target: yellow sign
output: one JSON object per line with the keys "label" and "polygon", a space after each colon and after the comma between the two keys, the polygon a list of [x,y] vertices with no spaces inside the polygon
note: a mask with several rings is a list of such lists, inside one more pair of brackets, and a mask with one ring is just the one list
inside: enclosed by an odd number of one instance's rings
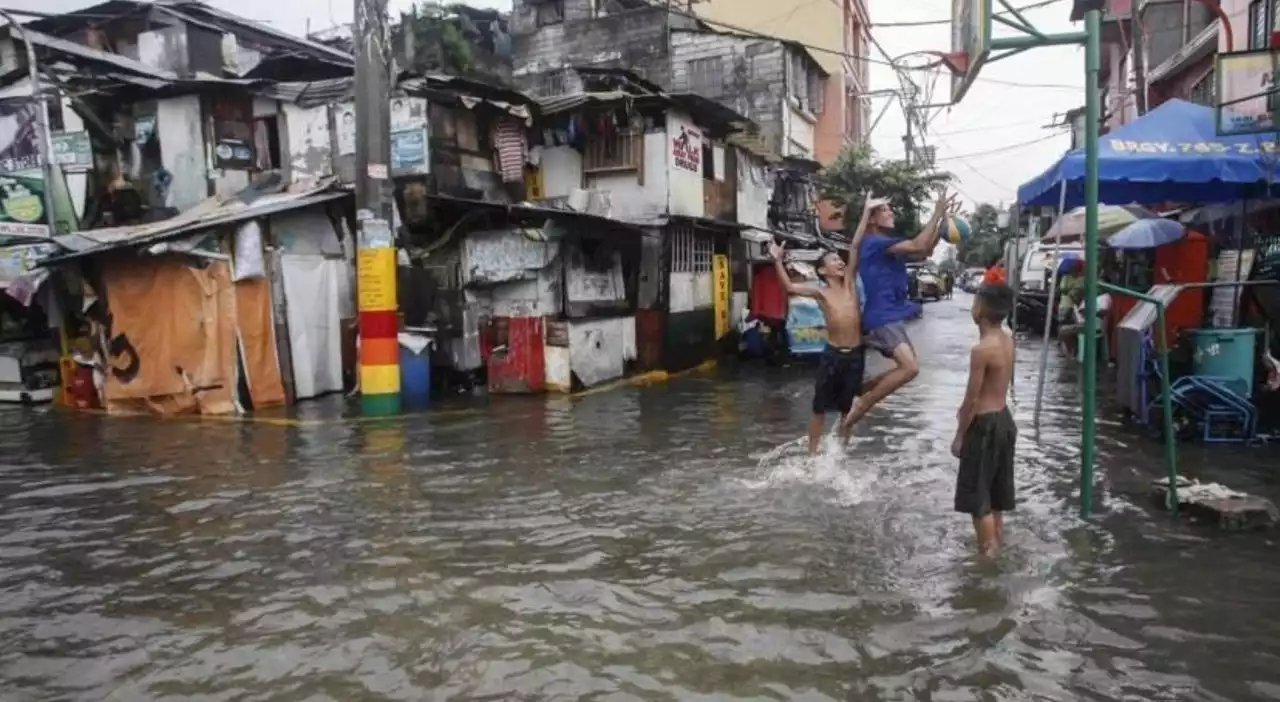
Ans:
{"label": "yellow sign", "polygon": [[388,311],[397,309],[396,278],[396,252],[393,247],[361,249],[358,255],[357,282],[358,296],[358,306],[360,311]]}
{"label": "yellow sign", "polygon": [[1124,153],[1173,154],[1216,154],[1237,153],[1242,154],[1275,153],[1279,150],[1275,141],[1260,140],[1251,142],[1229,144],[1218,141],[1178,142],[1120,140],[1121,139],[1108,140],[1112,151]]}
{"label": "yellow sign", "polygon": [[715,331],[716,340],[722,338],[728,333],[730,326],[730,298],[731,290],[729,264],[728,256],[723,254],[714,254],[713,259],[713,264]]}

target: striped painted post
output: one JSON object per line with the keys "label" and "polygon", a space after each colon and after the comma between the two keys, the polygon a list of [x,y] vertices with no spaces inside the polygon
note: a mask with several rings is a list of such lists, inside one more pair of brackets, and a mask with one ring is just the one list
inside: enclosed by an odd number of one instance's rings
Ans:
{"label": "striped painted post", "polygon": [[[365,414],[383,415],[399,413],[401,408],[398,330],[398,310],[396,290],[396,251],[389,237],[367,236],[368,231],[362,231],[361,246],[358,252],[357,279],[360,342],[359,371],[362,408]],[[362,224],[365,228],[374,230],[385,229],[388,225],[382,220],[365,220]]]}

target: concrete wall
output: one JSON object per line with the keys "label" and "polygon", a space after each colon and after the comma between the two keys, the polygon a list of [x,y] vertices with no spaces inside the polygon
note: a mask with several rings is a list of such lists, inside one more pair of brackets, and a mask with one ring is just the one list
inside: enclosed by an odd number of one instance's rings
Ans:
{"label": "concrete wall", "polygon": [[585,388],[622,377],[625,373],[626,363],[636,359],[635,317],[629,316],[609,319],[570,322],[570,340],[569,353],[571,369]]}
{"label": "concrete wall", "polygon": [[622,172],[602,174],[587,174],[586,179],[587,188],[610,191],[611,216],[616,219],[635,222],[647,222],[656,220],[666,213],[668,198],[668,143],[666,130],[656,130],[645,134],[643,176],[642,180],[636,172]]}
{"label": "concrete wall", "polygon": [[[697,14],[710,20],[724,22],[749,30],[838,51],[842,50],[845,44],[845,8],[841,0],[823,0],[816,2],[808,0],[706,0],[693,5]],[[828,73],[834,75],[839,73],[841,58],[837,53],[815,52],[814,57]]]}
{"label": "concrete wall", "polygon": [[670,68],[666,41],[667,16],[664,8],[650,7],[602,17],[594,17],[591,0],[564,0],[564,20],[559,23],[538,27],[536,1],[514,0],[510,24],[513,52],[512,79],[518,89],[535,90],[541,74],[574,66],[611,66],[629,69],[662,86],[670,85]]}
{"label": "concrete wall", "polygon": [[209,177],[203,128],[203,112],[199,96],[189,95],[163,99],[156,101],[156,128],[161,147],[161,164],[173,177],[165,201],[165,205],[185,211],[208,198]]}
{"label": "concrete wall", "polygon": [[785,140],[782,155],[799,157],[809,159],[815,159],[814,149],[815,141],[814,137],[816,121],[807,111],[796,108],[789,104],[784,112]]}
{"label": "concrete wall", "polygon": [[[782,42],[700,32],[672,32],[672,90],[679,92],[696,92],[735,110],[757,123],[768,147],[781,154],[784,143],[783,114],[786,96],[785,51]],[[719,58],[721,66],[721,80],[710,95],[704,87],[690,78],[690,62]]]}

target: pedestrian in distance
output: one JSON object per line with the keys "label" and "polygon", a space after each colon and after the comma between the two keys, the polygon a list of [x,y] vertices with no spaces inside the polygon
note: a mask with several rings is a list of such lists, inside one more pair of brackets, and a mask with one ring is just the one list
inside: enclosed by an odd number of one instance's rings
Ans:
{"label": "pedestrian in distance", "polygon": [[[862,322],[856,282],[858,265],[858,235],[850,240],[847,264],[836,250],[828,250],[821,255],[817,271],[824,285],[820,286],[798,285],[792,282],[784,263],[785,247],[774,242],[770,250],[778,276],[787,294],[808,297],[817,301],[824,316],[827,330],[827,344],[820,358],[815,384],[811,416],[808,429],[808,452],[810,456],[817,454],[827,412],[838,411],[842,420],[850,412],[856,397],[861,393],[865,370],[865,352],[862,336]],[[873,210],[887,202],[868,195],[858,232],[863,230]],[[840,423],[841,435],[847,435],[848,428]]]}
{"label": "pedestrian in distance", "polygon": [[932,254],[939,240],[942,218],[958,207],[955,197],[943,190],[939,195],[932,214],[923,229],[912,238],[902,238],[892,233],[895,222],[893,211],[887,202],[877,201],[869,213],[865,213],[851,245],[857,251],[867,298],[863,318],[867,345],[894,362],[891,369],[868,380],[863,385],[863,392],[842,422],[842,434],[847,437],[852,428],[872,407],[916,377],[918,373],[918,361],[904,322],[920,315],[923,308],[909,297],[910,275],[905,264],[909,260],[925,260]]}
{"label": "pedestrian in distance", "polygon": [[959,464],[953,509],[972,518],[980,553],[990,556],[998,550],[1003,534],[1003,514],[1015,508],[1014,459],[1017,429],[1006,400],[1013,372],[1015,348],[1013,338],[1004,329],[1003,322],[1011,311],[1014,300],[1013,290],[1004,283],[986,283],[976,294],[972,308],[972,317],[980,332],[979,341],[971,348],[968,381],[963,401],[957,413],[957,428],[951,449]]}

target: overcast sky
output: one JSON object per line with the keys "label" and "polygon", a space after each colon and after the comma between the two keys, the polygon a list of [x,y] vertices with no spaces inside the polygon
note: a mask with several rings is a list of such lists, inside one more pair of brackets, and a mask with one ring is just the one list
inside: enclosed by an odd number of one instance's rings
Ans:
{"label": "overcast sky", "polygon": [[[954,173],[963,199],[972,202],[1011,203],[1019,185],[1048,167],[1069,146],[1069,137],[1043,128],[1064,112],[1083,104],[1083,49],[1076,47],[1056,47],[1033,50],[984,67],[981,77],[960,105],[935,115],[925,140],[938,148],[938,166]],[[301,35],[309,27],[315,31],[352,20],[352,0],[206,0],[221,8]],[[888,54],[895,57],[911,51],[949,49],[950,25],[899,27],[874,26],[873,32]],[[868,0],[872,23],[912,22],[948,19],[953,0]],[[892,104],[872,135],[873,146],[885,157],[901,157],[905,122],[899,104]],[[1072,30],[1067,18],[1071,3],[1064,1],[1025,14],[1044,32]],[[84,0],[0,0],[3,7],[58,12],[82,8],[97,3]],[[890,67],[873,63],[871,71],[872,89],[897,88],[897,78]],[[933,101],[950,98],[950,76],[939,76]],[[469,0],[472,5],[509,9],[511,0]],[[408,7],[412,0],[390,0],[392,11]],[[873,117],[885,102],[882,97],[873,101]],[[917,81],[923,85],[930,74],[915,73]],[[913,57],[904,62],[920,64],[928,57]],[[836,0],[785,0],[789,2],[831,2]],[[1009,32],[997,23],[996,35]],[[747,17],[740,23],[750,25]]]}

